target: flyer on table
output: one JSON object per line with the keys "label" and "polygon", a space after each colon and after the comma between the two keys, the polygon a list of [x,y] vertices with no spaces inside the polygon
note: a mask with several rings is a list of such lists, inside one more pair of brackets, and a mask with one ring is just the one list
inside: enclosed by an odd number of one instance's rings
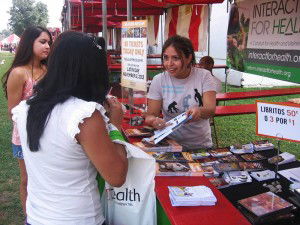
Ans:
{"label": "flyer on table", "polygon": [[147,91],[146,80],[147,82],[147,20],[136,20],[132,21],[122,21],[122,35],[121,44],[122,64],[121,85],[124,87],[131,88],[135,90]]}
{"label": "flyer on table", "polygon": [[300,105],[294,104],[275,103],[269,102],[265,102],[257,101],[257,110],[256,119],[257,123],[256,126],[257,131],[257,135],[261,136],[265,136],[274,138],[288,140],[296,142],[300,142]]}

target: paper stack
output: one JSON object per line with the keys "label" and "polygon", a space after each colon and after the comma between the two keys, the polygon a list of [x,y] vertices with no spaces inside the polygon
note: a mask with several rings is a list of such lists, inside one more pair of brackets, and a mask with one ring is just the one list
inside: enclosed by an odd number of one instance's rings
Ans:
{"label": "paper stack", "polygon": [[212,206],[216,204],[217,200],[215,196],[210,188],[206,186],[169,186],[169,194],[172,206]]}

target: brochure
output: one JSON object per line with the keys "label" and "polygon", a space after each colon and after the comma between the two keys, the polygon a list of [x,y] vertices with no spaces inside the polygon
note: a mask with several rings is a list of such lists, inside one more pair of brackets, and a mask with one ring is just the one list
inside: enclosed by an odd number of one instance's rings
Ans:
{"label": "brochure", "polygon": [[162,140],[177,129],[179,128],[188,121],[192,119],[191,114],[189,117],[185,112],[181,114],[170,120],[166,123],[167,125],[166,127],[160,130],[155,131],[155,134],[146,141],[152,142],[155,144],[159,143]]}

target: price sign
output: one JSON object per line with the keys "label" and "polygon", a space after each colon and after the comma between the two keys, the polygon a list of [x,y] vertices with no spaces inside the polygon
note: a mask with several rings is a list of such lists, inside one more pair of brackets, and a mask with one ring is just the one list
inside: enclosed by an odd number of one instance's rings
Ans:
{"label": "price sign", "polygon": [[122,61],[121,82],[121,86],[131,88],[136,90],[147,91],[147,87],[146,83],[147,77],[147,20],[136,20],[132,21],[122,21],[122,36],[121,43]]}
{"label": "price sign", "polygon": [[257,101],[256,103],[257,107],[256,120],[256,131],[257,135],[261,136],[265,136],[275,138],[297,142],[300,142],[300,105],[295,104],[291,103],[276,103]]}

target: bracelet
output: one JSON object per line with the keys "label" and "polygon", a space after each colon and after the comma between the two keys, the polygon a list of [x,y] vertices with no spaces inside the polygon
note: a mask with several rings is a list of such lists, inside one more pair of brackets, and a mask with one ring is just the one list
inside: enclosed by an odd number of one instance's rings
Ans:
{"label": "bracelet", "polygon": [[124,137],[123,136],[119,130],[113,130],[109,132],[109,135],[112,141],[114,140],[118,140],[125,141]]}

